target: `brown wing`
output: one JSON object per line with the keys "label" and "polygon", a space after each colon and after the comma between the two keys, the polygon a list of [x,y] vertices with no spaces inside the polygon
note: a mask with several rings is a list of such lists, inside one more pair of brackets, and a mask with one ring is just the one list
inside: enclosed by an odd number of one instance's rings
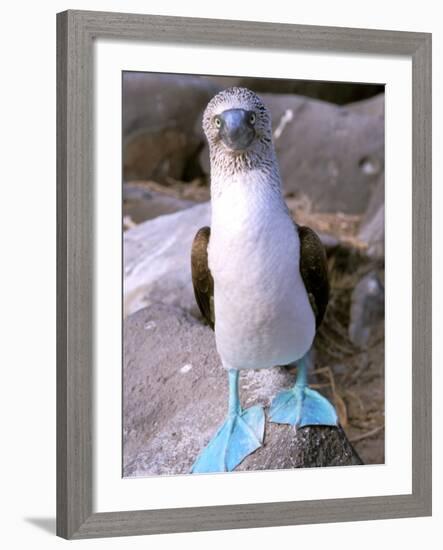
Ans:
{"label": "brown wing", "polygon": [[315,232],[308,227],[304,226],[298,226],[298,232],[300,240],[300,271],[312,307],[315,315],[317,328],[320,325],[325,313],[329,298],[329,287],[327,261],[325,250],[323,245],[320,239]]}
{"label": "brown wing", "polygon": [[208,264],[208,257],[207,250],[210,237],[210,227],[205,226],[198,230],[193,242],[191,253],[191,269],[194,292],[197,303],[202,314],[212,329],[214,329],[215,320],[213,303],[214,283]]}

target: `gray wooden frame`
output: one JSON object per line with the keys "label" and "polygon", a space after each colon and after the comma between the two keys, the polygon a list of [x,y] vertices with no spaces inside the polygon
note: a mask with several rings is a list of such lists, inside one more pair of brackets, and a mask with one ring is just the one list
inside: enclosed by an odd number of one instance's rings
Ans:
{"label": "gray wooden frame", "polygon": [[[80,11],[67,11],[57,15],[57,341],[57,534],[65,538],[79,538],[258,527],[358,520],[423,516],[431,514],[431,34],[419,33],[279,24]],[[93,127],[93,42],[96,38],[218,45],[227,44],[242,47],[366,53],[409,56],[412,60],[413,172],[413,310],[412,357],[413,361],[412,494],[404,495],[173,509],[144,510],[125,512],[93,513],[92,440],[93,304]]]}

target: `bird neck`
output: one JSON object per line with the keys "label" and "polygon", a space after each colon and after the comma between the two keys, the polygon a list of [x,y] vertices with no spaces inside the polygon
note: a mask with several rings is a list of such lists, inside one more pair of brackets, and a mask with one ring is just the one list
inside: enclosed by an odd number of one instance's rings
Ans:
{"label": "bird neck", "polygon": [[210,150],[211,178],[211,198],[215,199],[234,187],[233,191],[238,190],[240,193],[240,188],[245,186],[253,192],[259,190],[261,193],[282,194],[282,185],[278,167],[278,163],[273,146],[264,151],[249,151],[239,154],[234,154],[225,151],[215,150]]}
{"label": "bird neck", "polygon": [[266,166],[249,170],[239,171],[229,175],[212,174],[211,188],[212,222],[214,229],[218,227],[227,228],[232,232],[242,231],[246,228],[254,227],[266,220],[282,213],[287,214],[287,207],[284,200],[278,170],[268,170]]}

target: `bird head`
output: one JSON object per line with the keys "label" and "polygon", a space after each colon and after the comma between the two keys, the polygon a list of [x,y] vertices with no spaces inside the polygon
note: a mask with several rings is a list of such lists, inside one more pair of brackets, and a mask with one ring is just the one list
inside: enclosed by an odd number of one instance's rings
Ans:
{"label": "bird head", "polygon": [[272,136],[271,119],[269,111],[257,94],[245,88],[232,87],[222,91],[212,98],[205,110],[203,117],[203,128],[210,148],[211,158],[230,158],[243,159],[249,164],[255,160],[266,157],[266,150],[272,150]]}

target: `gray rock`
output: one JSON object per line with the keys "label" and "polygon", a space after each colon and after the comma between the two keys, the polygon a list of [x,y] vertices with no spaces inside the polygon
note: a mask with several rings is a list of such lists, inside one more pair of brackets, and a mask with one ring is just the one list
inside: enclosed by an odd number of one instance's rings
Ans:
{"label": "gray rock", "polygon": [[385,182],[383,173],[379,179],[361,223],[358,236],[358,239],[367,244],[367,255],[371,258],[376,260],[380,259],[384,260],[385,248]]}
{"label": "gray rock", "polygon": [[[317,100],[290,94],[261,93],[262,97],[270,108],[273,120],[276,145],[286,192],[290,194],[304,193],[310,198],[315,209],[330,212],[363,213],[378,179],[384,168],[384,94],[343,107]],[[220,84],[201,77],[126,72],[124,76],[123,137],[124,179],[151,179],[161,182],[171,179],[188,180],[210,171],[205,141],[201,127],[201,114],[207,103],[220,90]],[[260,91],[260,86],[254,81],[251,87]],[[290,90],[294,91],[292,82]]]}
{"label": "gray rock", "polygon": [[258,93],[295,94],[333,103],[342,105],[367,99],[383,91],[384,85],[341,82],[330,82],[307,80],[274,79],[243,77],[209,77],[215,84],[223,88],[234,86],[244,86]]}
{"label": "gray rock", "polygon": [[[214,334],[209,328],[178,308],[158,304],[139,311],[125,320],[124,329],[123,414],[124,476],[139,476],[188,473],[195,459],[224,419],[227,407],[228,389],[226,371],[222,368],[215,346]],[[267,423],[265,429],[265,445],[247,458],[237,469],[242,470],[288,468],[307,466],[344,465],[360,463],[342,431],[334,428],[313,427],[296,430],[292,427]],[[241,372],[240,385],[242,405],[246,407],[259,403],[267,407],[277,392],[293,385],[293,377],[285,368]]]}
{"label": "gray rock", "polygon": [[385,296],[383,283],[376,271],[371,271],[364,276],[357,284],[352,292],[351,301],[349,329],[348,329],[350,340],[357,346],[364,349],[368,344],[370,340],[372,330],[380,324],[384,319],[384,300]]}
{"label": "gray rock", "polygon": [[385,96],[383,92],[372,97],[363,100],[350,103],[346,105],[346,109],[353,112],[358,114],[370,116],[374,116],[384,121],[385,115]]}
{"label": "gray rock", "polygon": [[152,179],[159,182],[172,178],[181,180],[192,179],[198,169],[197,154],[202,144],[203,136],[201,130],[195,131],[195,122],[210,99],[219,89],[216,85],[201,77],[130,72],[125,72],[123,76],[123,173],[125,180],[145,180]]}
{"label": "gray rock", "polygon": [[192,285],[190,265],[190,255],[193,238],[200,227],[210,224],[210,203],[204,203],[176,213],[158,217],[152,220],[147,221],[124,233],[124,314],[128,315],[150,304],[160,302],[180,307],[198,316],[199,312],[195,302]]}
{"label": "gray rock", "polygon": [[375,259],[384,259],[385,247],[385,208],[383,203],[378,209],[371,218],[370,218],[362,225],[358,236],[359,240],[367,244],[367,248],[366,252],[369,257]]}
{"label": "gray rock", "polygon": [[[312,202],[313,209],[326,212],[339,212],[358,214],[364,213],[379,179],[384,171],[384,121],[379,115],[366,114],[365,109],[341,107],[320,101],[308,99],[304,97],[291,95],[261,94],[272,115],[275,144],[286,194],[306,194]],[[209,162],[206,146],[200,155],[201,165],[205,171],[209,173]],[[381,109],[382,98],[377,98],[377,109]]]}
{"label": "gray rock", "polygon": [[123,212],[124,216],[128,216],[133,223],[137,224],[157,217],[162,215],[169,214],[194,206],[197,203],[187,200],[179,199],[173,196],[151,190],[136,184],[128,183],[123,184]]}

